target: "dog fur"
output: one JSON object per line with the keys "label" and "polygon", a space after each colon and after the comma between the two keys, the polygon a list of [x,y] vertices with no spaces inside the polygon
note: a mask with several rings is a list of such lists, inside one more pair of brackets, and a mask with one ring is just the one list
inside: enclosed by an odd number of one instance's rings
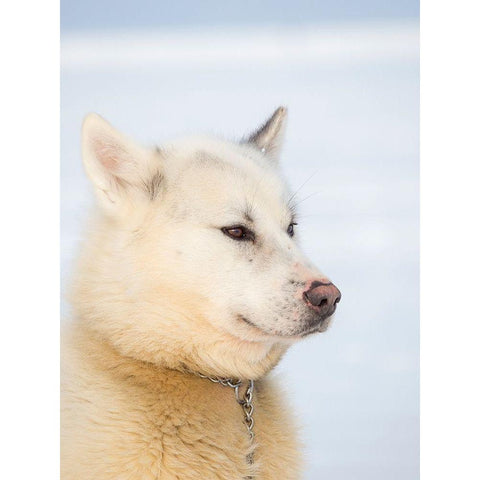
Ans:
{"label": "dog fur", "polygon": [[[319,319],[301,295],[316,280],[326,278],[304,257],[291,233],[296,220],[289,193],[279,172],[278,159],[287,111],[281,106],[261,128],[238,143],[203,137],[190,138],[148,150],[121,134],[96,114],[88,115],[83,125],[82,144],[84,165],[93,185],[100,208],[95,212],[81,254],[70,297],[73,314],[62,333],[62,399],[61,470],[63,480],[244,479],[299,479],[302,463],[295,423],[280,391],[269,373],[290,345],[308,334],[326,330],[331,317]],[[242,413],[232,389],[202,378],[198,374],[255,381],[254,397],[255,443],[251,446]],[[252,235],[241,239],[230,238],[228,227],[240,226]],[[246,462],[246,456],[254,451],[254,463]]]}

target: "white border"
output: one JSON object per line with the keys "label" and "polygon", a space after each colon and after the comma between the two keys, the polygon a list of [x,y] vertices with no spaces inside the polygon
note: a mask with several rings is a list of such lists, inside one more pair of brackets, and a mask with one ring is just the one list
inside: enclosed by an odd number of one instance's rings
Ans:
{"label": "white border", "polygon": [[421,0],[421,284],[421,479],[480,479],[479,445],[480,417],[480,316],[478,302],[480,298],[479,268],[480,234],[480,174],[480,121],[480,64],[478,55],[480,6],[473,1],[441,2],[433,0]]}
{"label": "white border", "polygon": [[[421,295],[421,339],[422,373],[421,402],[421,471],[423,480],[447,478],[480,479],[480,463],[478,459],[478,433],[480,429],[479,345],[480,321],[477,304],[480,238],[479,229],[479,144],[480,80],[478,55],[480,6],[474,1],[443,2],[422,0],[421,45],[422,62],[421,79],[421,212],[422,222]],[[0,478],[58,478],[58,339],[59,243],[58,201],[59,129],[59,4],[31,1],[18,3],[10,2],[0,18],[3,76],[0,102],[2,106],[2,186],[0,190],[2,210],[2,270],[4,282],[1,306],[3,325],[1,338],[2,388],[1,402],[3,449]]]}
{"label": "white border", "polygon": [[1,142],[1,173],[0,204],[2,208],[1,267],[3,278],[1,308],[0,360],[2,367],[0,402],[2,446],[0,479],[54,479],[59,477],[58,457],[59,431],[59,389],[58,385],[59,341],[59,94],[59,5],[55,2],[40,2],[31,0],[26,2],[8,2],[2,5],[0,20],[0,38],[2,65],[2,85],[0,97],[2,129]]}

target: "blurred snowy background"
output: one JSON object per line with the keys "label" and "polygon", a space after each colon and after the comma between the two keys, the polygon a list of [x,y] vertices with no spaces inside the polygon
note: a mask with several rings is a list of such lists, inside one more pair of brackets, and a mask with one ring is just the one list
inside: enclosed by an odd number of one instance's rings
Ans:
{"label": "blurred snowy background", "polygon": [[419,478],[419,216],[418,211],[419,85],[418,3],[375,0],[309,2],[305,1],[183,2],[62,0],[61,156],[62,286],[67,284],[92,196],[80,162],[80,126],[86,112],[97,111],[120,129],[146,144],[161,144],[163,140],[187,133],[217,133],[236,139],[258,126],[279,104],[288,105],[290,115],[282,166],[293,190],[300,187],[300,224],[297,230],[308,255],[340,288],[343,295],[333,327],[325,334],[313,337],[293,347],[277,370],[302,423],[308,464],[304,480],[407,480]]}

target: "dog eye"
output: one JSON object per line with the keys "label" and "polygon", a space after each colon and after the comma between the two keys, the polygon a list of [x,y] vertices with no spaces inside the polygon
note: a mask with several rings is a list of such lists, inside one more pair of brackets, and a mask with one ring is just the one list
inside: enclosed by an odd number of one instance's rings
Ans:
{"label": "dog eye", "polygon": [[235,240],[254,240],[255,236],[253,232],[245,227],[241,226],[232,226],[230,227],[224,227],[221,229],[224,234],[231,238]]}
{"label": "dog eye", "polygon": [[287,232],[290,237],[293,237],[294,235],[294,226],[298,224],[294,222],[292,222],[288,227]]}

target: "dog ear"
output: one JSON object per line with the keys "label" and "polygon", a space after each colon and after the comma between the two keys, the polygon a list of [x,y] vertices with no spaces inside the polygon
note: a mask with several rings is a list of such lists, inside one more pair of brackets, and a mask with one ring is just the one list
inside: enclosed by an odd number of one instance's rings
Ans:
{"label": "dog ear", "polygon": [[158,191],[161,176],[158,170],[158,162],[154,161],[155,152],[142,147],[113,128],[108,122],[98,115],[90,114],[84,120],[82,130],[82,152],[85,169],[94,186],[101,205],[111,212],[123,206],[134,197],[153,197],[155,193],[153,186],[154,181]]}
{"label": "dog ear", "polygon": [[256,146],[260,151],[273,160],[277,161],[283,141],[285,127],[286,125],[287,111],[286,107],[280,106],[275,111],[269,119],[257,130],[247,138],[247,142]]}

